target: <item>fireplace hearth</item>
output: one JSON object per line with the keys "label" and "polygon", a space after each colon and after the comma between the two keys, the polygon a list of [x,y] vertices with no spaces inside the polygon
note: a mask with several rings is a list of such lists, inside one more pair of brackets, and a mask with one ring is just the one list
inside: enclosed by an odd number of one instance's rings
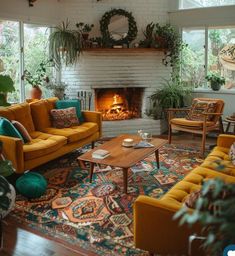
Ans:
{"label": "fireplace hearth", "polygon": [[104,121],[126,120],[130,119],[139,118],[141,117],[142,103],[143,92],[143,88],[133,87],[129,88],[109,88],[95,89],[95,107],[96,111],[100,111],[102,113],[102,117]]}

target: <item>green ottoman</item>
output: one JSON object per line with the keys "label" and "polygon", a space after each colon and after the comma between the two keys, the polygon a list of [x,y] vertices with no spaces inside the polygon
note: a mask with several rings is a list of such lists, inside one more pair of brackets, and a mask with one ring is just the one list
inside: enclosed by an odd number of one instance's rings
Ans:
{"label": "green ottoman", "polygon": [[24,196],[30,199],[37,198],[41,197],[46,191],[47,186],[47,182],[45,178],[41,175],[37,173],[33,172],[28,172],[19,178],[16,182],[16,187],[18,192]]}

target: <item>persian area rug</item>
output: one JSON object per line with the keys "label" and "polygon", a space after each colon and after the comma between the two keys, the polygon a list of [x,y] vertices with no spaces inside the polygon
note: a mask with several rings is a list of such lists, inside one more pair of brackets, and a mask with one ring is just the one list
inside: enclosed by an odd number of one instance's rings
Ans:
{"label": "persian area rug", "polygon": [[83,248],[98,255],[147,255],[147,253],[134,248],[133,237],[133,204],[137,197],[141,194],[156,198],[160,197],[194,168],[202,162],[199,152],[191,148],[186,148],[170,145],[166,145],[160,151],[160,169],[157,169],[154,155],[152,155],[136,165],[129,171],[128,186],[128,195],[123,193],[123,186],[122,171],[119,169],[110,170],[110,167],[96,167],[93,177],[93,182],[89,183],[88,171],[80,168],[76,160],[79,155],[90,148],[78,150],[39,168],[35,171],[40,172],[48,180],[48,186],[46,194],[38,199],[30,200],[18,195],[15,209],[11,215],[19,221],[36,230],[44,235],[58,239],[66,243]]}

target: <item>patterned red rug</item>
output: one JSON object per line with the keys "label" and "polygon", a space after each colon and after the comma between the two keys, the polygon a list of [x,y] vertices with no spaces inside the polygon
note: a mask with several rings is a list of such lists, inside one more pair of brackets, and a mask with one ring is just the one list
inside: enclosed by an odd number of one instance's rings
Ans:
{"label": "patterned red rug", "polygon": [[76,160],[78,156],[88,149],[78,150],[61,158],[51,162],[37,169],[48,180],[48,188],[46,194],[38,199],[30,200],[18,195],[15,209],[12,215],[19,221],[47,235],[96,253],[98,255],[146,255],[146,253],[135,248],[133,242],[133,214],[132,205],[138,195],[143,194],[156,198],[160,197],[194,168],[202,162],[198,152],[191,148],[183,148],[178,146],[166,145],[160,150],[160,170],[157,169],[154,155],[150,156],[140,163],[135,166],[129,171],[128,190],[128,195],[123,193],[123,188],[122,171],[119,169],[112,170],[108,167],[97,167],[94,175],[93,182],[89,184],[88,171],[80,169]]}

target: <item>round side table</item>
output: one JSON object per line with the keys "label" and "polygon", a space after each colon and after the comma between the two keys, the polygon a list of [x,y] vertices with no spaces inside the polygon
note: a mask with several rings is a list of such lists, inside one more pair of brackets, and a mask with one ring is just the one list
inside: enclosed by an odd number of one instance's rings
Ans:
{"label": "round side table", "polygon": [[229,132],[230,126],[233,125],[233,134],[235,134],[235,120],[233,120],[228,117],[226,117],[224,121],[227,122],[227,125],[225,133],[228,134]]}

